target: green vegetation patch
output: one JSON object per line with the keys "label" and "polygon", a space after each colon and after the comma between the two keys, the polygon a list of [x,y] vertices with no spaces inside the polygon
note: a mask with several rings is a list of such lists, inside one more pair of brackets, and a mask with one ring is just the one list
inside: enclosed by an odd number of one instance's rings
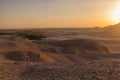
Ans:
{"label": "green vegetation patch", "polygon": [[30,40],[40,40],[47,37],[45,34],[41,33],[19,33],[16,35],[22,36],[20,37],[26,38]]}

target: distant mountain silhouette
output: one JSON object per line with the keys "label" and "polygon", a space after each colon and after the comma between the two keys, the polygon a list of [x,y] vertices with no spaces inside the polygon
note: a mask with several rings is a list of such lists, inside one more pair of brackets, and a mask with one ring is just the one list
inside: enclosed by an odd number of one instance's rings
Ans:
{"label": "distant mountain silhouette", "polygon": [[120,37],[120,23],[117,24],[108,26],[101,29],[101,32],[105,35],[115,37]]}
{"label": "distant mountain silhouette", "polygon": [[108,26],[103,29],[115,31],[120,31],[120,23],[117,24]]}
{"label": "distant mountain silhouette", "polygon": [[107,37],[116,38],[120,38],[120,23],[114,25],[110,25],[103,28],[93,28],[91,32],[89,34],[96,36]]}

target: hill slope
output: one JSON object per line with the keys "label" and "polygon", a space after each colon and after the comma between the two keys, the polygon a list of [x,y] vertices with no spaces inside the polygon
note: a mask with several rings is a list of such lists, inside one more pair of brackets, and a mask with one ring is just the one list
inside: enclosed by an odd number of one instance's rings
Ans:
{"label": "hill slope", "polygon": [[104,35],[108,35],[114,37],[120,37],[120,22],[119,24],[108,26],[102,29],[102,32],[106,34]]}
{"label": "hill slope", "polygon": [[[85,39],[80,39],[78,40],[72,40],[56,41],[37,41],[33,42],[29,41],[5,41],[7,40],[0,41],[1,45],[0,46],[1,51],[0,49],[0,53],[1,52],[0,56],[2,60],[0,61],[16,61],[33,62],[58,62],[77,63],[75,62],[80,63],[86,61],[86,57],[85,59],[82,54],[84,54],[88,55],[87,53],[91,54],[95,53],[93,54],[103,54],[110,53],[108,49],[104,46],[93,40]],[[88,58],[87,60],[89,60]]]}

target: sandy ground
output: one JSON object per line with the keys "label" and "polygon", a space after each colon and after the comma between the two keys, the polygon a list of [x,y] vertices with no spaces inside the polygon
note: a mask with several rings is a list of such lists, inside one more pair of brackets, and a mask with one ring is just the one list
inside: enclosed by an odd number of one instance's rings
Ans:
{"label": "sandy ground", "polygon": [[0,36],[0,80],[119,80],[120,78],[120,46],[120,42],[118,37],[103,37],[96,35],[88,34],[91,32],[88,30],[59,30],[44,30],[40,31],[43,32],[48,35],[48,34],[50,35],[46,38],[42,40],[30,40],[19,37],[19,36],[15,37],[7,35],[3,36]]}
{"label": "sandy ground", "polygon": [[28,63],[20,62],[22,63],[15,62],[11,62],[13,63],[8,63],[0,64],[0,79],[3,80],[119,80],[120,78],[120,66],[119,64],[101,63],[97,63],[93,62],[95,63],[78,64],[69,64],[61,63],[57,64],[53,63],[55,64],[47,63]]}

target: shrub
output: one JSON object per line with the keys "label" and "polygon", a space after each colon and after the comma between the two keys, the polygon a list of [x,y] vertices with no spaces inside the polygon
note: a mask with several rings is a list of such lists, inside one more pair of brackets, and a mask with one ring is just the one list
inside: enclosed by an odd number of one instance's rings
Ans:
{"label": "shrub", "polygon": [[24,33],[20,33],[16,34],[22,37],[25,38],[26,38],[30,40],[41,40],[42,38],[46,38],[47,36],[42,33],[26,33],[22,32]]}

